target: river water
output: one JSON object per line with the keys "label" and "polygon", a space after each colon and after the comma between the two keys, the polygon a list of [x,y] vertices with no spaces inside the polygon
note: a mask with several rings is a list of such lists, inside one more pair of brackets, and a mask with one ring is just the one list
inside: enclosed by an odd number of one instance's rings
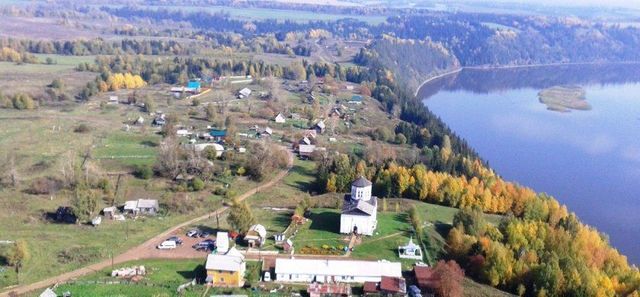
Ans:
{"label": "river water", "polygon": [[[465,70],[427,83],[418,91],[424,103],[459,135],[463,138],[504,178],[552,195],[580,217],[582,221],[597,228],[608,235],[613,246],[626,255],[631,263],[640,264],[640,65],[591,65],[518,68],[494,70]],[[565,113],[550,110],[538,100],[538,91],[557,85],[578,85],[586,91],[586,99],[593,109],[585,111],[576,110]]]}

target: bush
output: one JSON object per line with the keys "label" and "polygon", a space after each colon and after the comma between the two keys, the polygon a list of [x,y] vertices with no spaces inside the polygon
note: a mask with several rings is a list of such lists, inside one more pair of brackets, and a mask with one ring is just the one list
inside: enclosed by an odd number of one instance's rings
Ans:
{"label": "bush", "polygon": [[91,129],[88,125],[83,123],[74,128],[74,132],[77,133],[88,133]]}
{"label": "bush", "polygon": [[15,109],[22,110],[28,110],[35,109],[36,105],[32,98],[28,95],[23,93],[18,93],[20,94],[15,95],[12,100],[13,106]]}
{"label": "bush", "polygon": [[242,176],[246,174],[246,171],[244,167],[239,167],[236,172],[238,176]]}
{"label": "bush", "polygon": [[191,181],[191,186],[194,192],[195,191],[200,191],[204,189],[205,185],[204,181],[201,179],[197,177]]}
{"label": "bush", "polygon": [[217,186],[214,190],[213,193],[216,195],[222,196],[226,195],[227,191],[227,189],[221,186]]}
{"label": "bush", "polygon": [[134,175],[138,178],[148,180],[146,179],[150,179],[153,175],[153,171],[151,167],[152,166],[144,165],[140,165],[135,168]]}

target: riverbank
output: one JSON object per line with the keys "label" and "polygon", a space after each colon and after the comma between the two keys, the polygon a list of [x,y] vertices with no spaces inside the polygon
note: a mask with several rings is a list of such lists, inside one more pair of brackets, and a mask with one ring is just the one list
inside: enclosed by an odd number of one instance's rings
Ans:
{"label": "riverbank", "polygon": [[414,96],[418,96],[420,90],[427,84],[433,81],[455,74],[459,73],[464,70],[484,70],[489,71],[493,70],[516,69],[551,67],[566,66],[578,66],[601,65],[633,65],[640,64],[640,61],[626,61],[624,62],[585,62],[563,63],[545,63],[541,64],[519,65],[493,65],[471,66],[464,66],[450,70],[445,72],[435,73],[431,75],[415,89]]}

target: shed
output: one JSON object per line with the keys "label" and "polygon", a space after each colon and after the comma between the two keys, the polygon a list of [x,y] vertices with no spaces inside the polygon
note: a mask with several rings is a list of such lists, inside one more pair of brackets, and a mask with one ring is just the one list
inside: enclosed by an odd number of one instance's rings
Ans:
{"label": "shed", "polygon": [[252,91],[251,89],[247,88],[242,88],[238,93],[238,97],[239,99],[243,99],[249,97],[251,95]]}
{"label": "shed", "polygon": [[277,123],[285,123],[286,121],[285,117],[280,113],[275,117],[274,121]]}
{"label": "shed", "polygon": [[316,145],[312,145],[300,144],[298,150],[300,158],[301,157],[308,158],[312,156],[316,149]]}
{"label": "shed", "polygon": [[117,209],[117,208],[113,206],[111,207],[107,207],[102,210],[104,216],[110,219],[113,219],[116,213]]}

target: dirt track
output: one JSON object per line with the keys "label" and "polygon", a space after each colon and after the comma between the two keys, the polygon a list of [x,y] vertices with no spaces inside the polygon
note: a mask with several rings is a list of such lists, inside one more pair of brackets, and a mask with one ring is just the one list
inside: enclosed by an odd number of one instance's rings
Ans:
{"label": "dirt track", "polygon": [[[171,258],[171,253],[162,254],[163,251],[158,251],[155,246],[171,235],[176,234],[180,229],[200,221],[213,217],[226,211],[229,208],[225,206],[213,212],[195,218],[172,227],[141,244],[113,258],[113,264],[118,264],[142,259],[159,258]],[[12,288],[7,291],[0,293],[0,297],[25,294],[29,292],[49,287],[55,284],[67,281],[73,279],[110,267],[112,264],[111,258],[73,271],[33,283]],[[260,191],[268,188],[276,184],[286,176],[293,165],[293,154],[289,151],[289,161],[288,168],[277,174],[273,179],[246,192],[237,197],[238,200],[242,201]]]}

